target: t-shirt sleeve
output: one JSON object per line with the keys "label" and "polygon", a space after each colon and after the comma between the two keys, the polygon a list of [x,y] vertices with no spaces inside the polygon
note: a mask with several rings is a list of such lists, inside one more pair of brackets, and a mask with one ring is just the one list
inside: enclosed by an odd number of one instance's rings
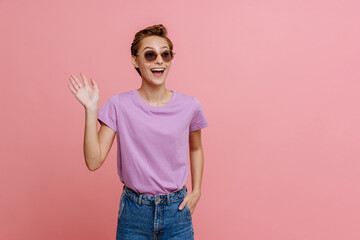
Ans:
{"label": "t-shirt sleeve", "polygon": [[202,103],[201,105],[200,101],[195,98],[194,97],[195,102],[195,106],[196,106],[193,117],[192,118],[189,129],[190,132],[193,131],[203,128],[207,127],[208,126],[208,122],[203,112]]}
{"label": "t-shirt sleeve", "polygon": [[114,103],[115,98],[114,97],[110,97],[98,110],[98,119],[99,123],[103,122],[105,124],[116,132],[118,131],[117,124],[117,114],[115,102]]}

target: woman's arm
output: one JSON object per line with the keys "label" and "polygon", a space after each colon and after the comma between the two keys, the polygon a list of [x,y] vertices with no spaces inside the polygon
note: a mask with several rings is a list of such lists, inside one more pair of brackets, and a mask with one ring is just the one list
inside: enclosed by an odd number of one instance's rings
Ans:
{"label": "woman's arm", "polygon": [[93,171],[101,167],[107,156],[110,150],[114,140],[116,132],[112,129],[103,123],[101,125],[99,132],[97,132],[97,110],[86,109],[85,131],[84,138],[84,154],[86,165],[89,170]]}
{"label": "woman's arm", "polygon": [[200,194],[201,194],[201,188],[203,172],[204,162],[204,157],[201,140],[201,129],[199,129],[188,133],[190,134],[189,139],[190,160],[191,166],[192,188],[192,192],[196,192]]}
{"label": "woman's arm", "polygon": [[99,132],[97,132],[98,111],[99,91],[95,80],[91,79],[92,86],[89,84],[87,79],[85,75],[81,73],[81,75],[83,82],[79,80],[72,74],[69,79],[71,83],[68,85],[70,89],[74,95],[85,108],[85,125],[84,142],[83,146],[84,154],[86,165],[89,170],[93,171],[97,169],[101,166],[105,159],[108,153],[111,148],[116,133],[114,130],[102,123]]}
{"label": "woman's arm", "polygon": [[179,210],[182,210],[187,204],[192,214],[201,196],[201,187],[203,171],[204,163],[204,156],[201,141],[201,129],[189,132],[189,142],[190,158],[191,166],[192,188],[192,192],[187,194],[182,202],[179,207]]}

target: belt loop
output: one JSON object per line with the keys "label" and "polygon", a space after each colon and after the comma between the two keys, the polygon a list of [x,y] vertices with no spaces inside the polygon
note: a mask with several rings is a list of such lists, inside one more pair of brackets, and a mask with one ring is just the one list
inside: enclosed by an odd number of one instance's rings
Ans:
{"label": "belt loop", "polygon": [[170,205],[170,197],[168,192],[167,197],[167,205]]}
{"label": "belt loop", "polygon": [[138,200],[138,204],[141,205],[141,202],[143,194],[140,194]]}

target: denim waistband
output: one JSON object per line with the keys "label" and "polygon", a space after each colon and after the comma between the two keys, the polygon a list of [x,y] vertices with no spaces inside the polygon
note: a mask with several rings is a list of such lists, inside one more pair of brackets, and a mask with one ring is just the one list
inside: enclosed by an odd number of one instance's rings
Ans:
{"label": "denim waistband", "polygon": [[187,194],[187,188],[185,184],[183,188],[175,192],[167,194],[162,195],[158,195],[152,196],[139,193],[128,187],[124,185],[123,188],[123,192],[122,194],[126,196],[128,198],[136,202],[140,205],[143,203],[149,205],[157,205],[163,203],[167,203],[165,204],[170,205],[170,203],[174,201],[178,201],[179,199],[183,199]]}

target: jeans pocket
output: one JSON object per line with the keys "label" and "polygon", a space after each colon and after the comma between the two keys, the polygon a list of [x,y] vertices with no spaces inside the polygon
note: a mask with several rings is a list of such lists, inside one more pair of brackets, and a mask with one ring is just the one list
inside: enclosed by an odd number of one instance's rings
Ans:
{"label": "jeans pocket", "polygon": [[125,204],[125,198],[123,194],[121,196],[119,207],[118,214],[118,218],[120,218]]}
{"label": "jeans pocket", "polygon": [[185,208],[186,210],[187,208],[188,213],[190,216],[191,218],[192,216],[191,211],[188,205],[186,203]]}

